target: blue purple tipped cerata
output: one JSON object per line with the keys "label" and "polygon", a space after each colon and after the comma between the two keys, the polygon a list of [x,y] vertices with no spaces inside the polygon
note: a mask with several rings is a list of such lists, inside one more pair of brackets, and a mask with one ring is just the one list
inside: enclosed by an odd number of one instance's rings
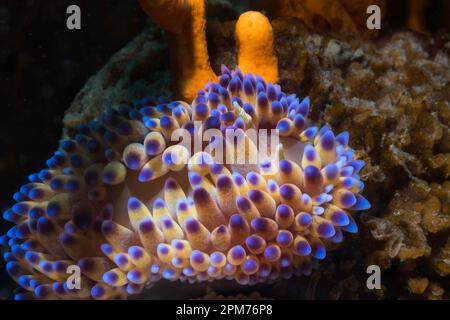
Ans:
{"label": "blue purple tipped cerata", "polygon": [[[60,147],[47,162],[47,168],[29,176],[29,180],[13,197],[16,203],[3,213],[3,219],[15,224],[1,239],[8,274],[24,289],[16,295],[16,299],[115,299],[140,292],[162,278],[190,283],[216,279],[227,279],[250,285],[303,275],[310,275],[318,260],[326,259],[326,250],[333,244],[343,242],[343,232],[357,233],[353,212],[370,208],[369,202],[360,194],[364,186],[358,174],[364,165],[363,161],[354,159],[354,151],[348,145],[349,137],[347,132],[336,134],[326,125],[320,129],[311,125],[307,117],[310,107],[309,97],[302,99],[281,92],[280,86],[265,82],[261,77],[222,67],[222,73],[217,83],[208,83],[191,104],[179,101],[150,106],[146,100],[112,108],[93,120],[79,126],[70,138],[61,142]],[[191,136],[208,129],[218,130],[277,129],[280,137],[276,150],[279,162],[265,159],[251,165],[216,163],[207,140],[200,151],[191,155],[186,148],[171,139],[172,132],[184,127]],[[74,265],[81,270],[81,289],[69,287],[67,268]],[[249,139],[231,142],[223,140],[227,147],[239,152]],[[220,139],[211,139],[210,144],[218,143]]]}

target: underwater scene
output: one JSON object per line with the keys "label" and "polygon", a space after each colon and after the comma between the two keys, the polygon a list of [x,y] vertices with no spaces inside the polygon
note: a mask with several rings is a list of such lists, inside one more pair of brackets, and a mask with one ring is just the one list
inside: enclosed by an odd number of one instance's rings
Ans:
{"label": "underwater scene", "polygon": [[[330,300],[450,300],[450,0],[95,0],[21,1],[7,0],[0,2],[0,254],[0,300]],[[261,304],[256,313],[271,315],[271,304]],[[180,315],[196,311],[183,308]]]}

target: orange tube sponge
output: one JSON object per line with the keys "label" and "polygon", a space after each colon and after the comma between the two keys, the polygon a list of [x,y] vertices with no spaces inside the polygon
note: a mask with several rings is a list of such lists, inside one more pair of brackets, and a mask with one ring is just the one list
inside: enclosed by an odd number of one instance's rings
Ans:
{"label": "orange tube sponge", "polygon": [[276,83],[278,80],[278,69],[277,58],[274,49],[274,37],[272,27],[268,19],[261,13],[253,11],[248,11],[240,16],[236,24],[235,34],[238,51],[238,64],[241,70],[245,73],[253,73],[261,76],[270,82]]}
{"label": "orange tube sponge", "polygon": [[207,82],[216,80],[217,78],[210,65],[206,42],[206,34],[205,7],[204,0],[139,0],[140,4],[146,13],[167,32],[170,48],[172,69],[175,76],[175,89],[182,99],[191,100],[195,97],[198,88],[204,86]]}

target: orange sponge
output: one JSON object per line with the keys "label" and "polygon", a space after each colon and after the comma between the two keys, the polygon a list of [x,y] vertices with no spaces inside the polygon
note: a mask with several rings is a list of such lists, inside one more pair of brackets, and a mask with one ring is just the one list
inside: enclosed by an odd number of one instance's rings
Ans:
{"label": "orange sponge", "polygon": [[275,83],[278,81],[278,69],[277,58],[274,49],[274,37],[272,27],[268,19],[261,13],[253,11],[248,11],[240,16],[236,24],[235,34],[238,51],[238,65],[244,73],[251,73],[260,75],[267,81]]}
{"label": "orange sponge", "polygon": [[166,31],[169,39],[172,68],[175,80],[175,88],[181,98],[188,100],[192,100],[196,95],[198,88],[202,88],[209,81],[215,81],[217,77],[210,66],[206,42],[206,32],[205,9],[204,0],[139,0],[139,2],[147,14]]}

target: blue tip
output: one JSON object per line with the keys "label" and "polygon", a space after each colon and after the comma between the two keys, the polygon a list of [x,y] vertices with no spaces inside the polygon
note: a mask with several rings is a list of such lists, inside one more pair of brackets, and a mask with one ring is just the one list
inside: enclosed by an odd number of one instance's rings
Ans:
{"label": "blue tip", "polygon": [[300,103],[298,107],[298,112],[304,116],[305,118],[309,112],[310,105],[310,101],[309,97],[305,97]]}
{"label": "blue tip", "polygon": [[130,197],[128,201],[128,209],[131,210],[137,210],[141,207],[141,203],[138,199],[134,197]]}
{"label": "blue tip", "polygon": [[319,260],[321,260],[325,259],[326,255],[326,251],[325,247],[321,244],[316,244],[313,248],[311,253],[312,255],[313,256]]}
{"label": "blue tip", "polygon": [[344,146],[347,146],[349,141],[349,133],[346,131],[344,131],[336,136],[336,141],[340,144]]}
{"label": "blue tip", "polygon": [[371,205],[369,201],[362,196],[360,195],[356,195],[356,204],[350,209],[357,210],[366,210],[371,208]]}

